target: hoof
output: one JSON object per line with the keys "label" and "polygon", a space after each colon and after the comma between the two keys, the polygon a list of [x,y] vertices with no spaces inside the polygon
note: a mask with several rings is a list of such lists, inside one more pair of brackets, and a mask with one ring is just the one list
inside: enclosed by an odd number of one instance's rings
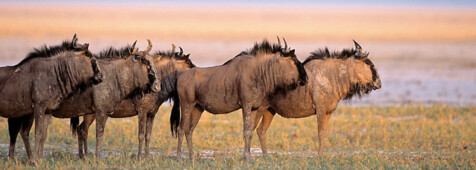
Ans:
{"label": "hoof", "polygon": [[33,160],[29,160],[28,163],[30,166],[36,167],[38,165],[37,161]]}
{"label": "hoof", "polygon": [[251,156],[250,155],[246,155],[246,157],[245,155],[243,159],[244,161],[245,162],[251,162],[252,160]]}
{"label": "hoof", "polygon": [[178,155],[174,158],[178,161],[181,161],[182,160],[181,156]]}

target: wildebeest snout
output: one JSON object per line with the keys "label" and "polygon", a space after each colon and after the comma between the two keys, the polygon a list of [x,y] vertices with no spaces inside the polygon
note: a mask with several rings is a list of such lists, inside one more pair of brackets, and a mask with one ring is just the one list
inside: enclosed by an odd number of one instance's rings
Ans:
{"label": "wildebeest snout", "polygon": [[379,79],[373,83],[373,87],[375,88],[373,88],[374,90],[379,89],[382,87],[382,83],[380,79]]}
{"label": "wildebeest snout", "polygon": [[158,81],[154,81],[150,88],[151,88],[151,90],[155,92],[159,92],[161,90],[161,86],[159,82]]}

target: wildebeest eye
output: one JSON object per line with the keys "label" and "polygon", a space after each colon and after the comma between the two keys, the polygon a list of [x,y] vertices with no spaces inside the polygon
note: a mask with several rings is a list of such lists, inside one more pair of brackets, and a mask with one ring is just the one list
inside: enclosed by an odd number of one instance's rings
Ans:
{"label": "wildebeest eye", "polygon": [[150,66],[150,64],[149,60],[145,59],[141,62],[144,64],[148,66]]}

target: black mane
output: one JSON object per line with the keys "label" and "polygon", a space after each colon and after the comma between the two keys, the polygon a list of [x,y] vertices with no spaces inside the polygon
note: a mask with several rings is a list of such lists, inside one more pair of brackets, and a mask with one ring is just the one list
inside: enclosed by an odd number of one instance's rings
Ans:
{"label": "black mane", "polygon": [[280,45],[276,44],[270,44],[267,40],[263,40],[260,44],[256,43],[254,44],[253,48],[246,51],[244,51],[241,53],[245,52],[245,54],[253,55],[257,55],[259,53],[269,54],[273,54],[278,52],[282,52],[282,49]]}
{"label": "black mane", "polygon": [[168,51],[157,51],[151,56],[160,56],[161,58],[168,59],[184,60],[189,66],[191,68],[197,67],[191,62],[187,55],[187,58],[186,55],[180,55],[176,52],[170,51],[170,50]]}
{"label": "black mane", "polygon": [[161,58],[165,58],[170,59],[174,57],[175,55],[176,57],[176,53],[173,53],[175,52],[168,50],[170,51],[157,51],[151,56],[161,56]]}
{"label": "black mane", "polygon": [[283,53],[281,45],[275,44],[271,44],[266,39],[259,43],[255,43],[253,47],[250,49],[246,51],[243,51],[239,54],[233,58],[224,63],[223,65],[225,65],[227,64],[237,57],[244,55],[251,55],[255,56],[260,53],[267,54],[273,54],[279,52]]}
{"label": "black mane", "polygon": [[52,56],[54,56],[58,54],[69,50],[73,50],[75,49],[71,43],[72,42],[67,41],[63,41],[62,44],[54,46],[49,46],[45,45],[39,48],[35,48],[34,51],[29,53],[26,58],[25,58],[14,67],[16,67],[21,65],[35,58],[48,58]]}
{"label": "black mane", "polygon": [[352,84],[348,92],[344,98],[342,99],[345,100],[350,100],[352,97],[357,95],[359,98],[360,99],[362,95],[363,94],[367,94],[371,92],[372,90],[372,84],[370,83],[363,84],[359,83],[355,83],[357,84]]}
{"label": "black mane", "polygon": [[133,50],[131,45],[127,45],[126,47],[122,47],[121,49],[117,49],[113,47],[109,47],[108,49],[104,50],[95,56],[98,58],[103,59],[124,59],[130,56]]}
{"label": "black mane", "polygon": [[359,59],[361,60],[367,58],[367,55],[368,57],[369,53],[363,53],[359,55],[355,55],[357,51],[354,49],[343,49],[341,52],[335,51],[331,53],[331,51],[330,53],[327,47],[323,49],[319,49],[311,53],[311,56],[310,56],[302,63],[305,64],[310,61],[316,59],[316,60],[335,59],[340,59],[344,60],[351,57],[355,57],[355,59]]}

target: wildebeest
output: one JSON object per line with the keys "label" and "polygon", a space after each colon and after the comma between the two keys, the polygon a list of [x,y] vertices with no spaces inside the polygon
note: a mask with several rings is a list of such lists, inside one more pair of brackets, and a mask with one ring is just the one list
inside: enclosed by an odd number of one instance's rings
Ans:
{"label": "wildebeest", "polygon": [[178,135],[177,159],[181,159],[181,150],[182,138],[185,132],[187,141],[189,154],[189,158],[193,160],[193,154],[192,133],[198,122],[203,111],[205,110],[213,114],[225,114],[242,108],[245,146],[244,157],[246,160],[250,160],[250,144],[255,117],[256,113],[256,109],[268,102],[268,95],[273,93],[277,90],[284,91],[297,86],[307,83],[307,76],[302,64],[296,57],[294,50],[289,51],[286,44],[284,50],[279,43],[271,45],[268,41],[265,40],[259,44],[256,43],[252,49],[241,53],[221,66],[210,67],[206,68],[194,68],[184,73],[178,78],[177,85],[177,89],[181,107],[181,115],[176,111],[172,111],[171,118],[172,133]]}
{"label": "wildebeest", "polygon": [[[88,48],[89,44],[78,44],[78,39],[75,34],[72,41],[65,41],[60,45],[40,48],[33,51],[28,56],[15,66],[9,66],[0,68],[0,116],[8,118],[10,141],[9,157],[13,159],[16,140],[16,138],[21,129],[21,136],[24,142],[28,157],[33,162],[42,157],[43,145],[38,145],[46,139],[46,124],[50,116],[44,112],[58,108],[61,103],[70,96],[83,90],[89,86],[96,84],[102,81],[101,74],[96,62]],[[29,142],[29,132],[33,123],[35,119],[35,151],[32,156]]]}
{"label": "wildebeest", "polygon": [[150,91],[156,92],[160,90],[160,81],[154,64],[151,60],[149,55],[152,45],[149,40],[149,46],[146,51],[137,51],[134,44],[118,50],[112,47],[96,55],[99,59],[97,60],[103,74],[103,82],[85,90],[83,93],[74,95],[60,105],[58,109],[50,111],[49,114],[59,118],[72,118],[82,116],[88,114],[94,114],[98,120],[96,124],[96,156],[98,159],[100,155],[101,143],[108,113],[113,113],[117,108],[122,100],[146,93]]}
{"label": "wildebeest", "polygon": [[[142,147],[144,140],[144,133],[145,135],[145,156],[149,156],[149,145],[154,118],[161,104],[167,100],[177,95],[176,89],[176,85],[178,77],[181,73],[195,67],[189,58],[189,54],[184,55],[181,47],[179,52],[175,52],[175,45],[173,45],[172,51],[165,52],[163,51],[158,51],[152,55],[152,59],[156,67],[156,69],[161,79],[161,90],[156,93],[150,93],[142,95],[138,95],[131,98],[128,98],[122,101],[114,113],[108,115],[108,117],[117,118],[129,117],[138,115],[139,119],[139,145],[138,158],[140,158],[142,153]],[[83,121],[79,127],[75,131],[77,122],[72,122],[73,132],[74,134],[77,130],[78,135],[79,151],[79,156],[82,157],[88,152],[87,145],[87,141],[88,131],[95,118],[95,114],[93,114],[83,116]],[[178,100],[176,96],[174,100]]]}
{"label": "wildebeest", "polygon": [[270,98],[270,108],[260,109],[254,127],[255,129],[260,119],[261,121],[257,133],[259,137],[262,149],[263,155],[267,155],[266,140],[265,134],[273,118],[276,113],[286,118],[300,118],[317,115],[319,147],[318,152],[321,153],[323,139],[325,135],[327,125],[332,113],[338,105],[339,101],[349,99],[356,95],[360,97],[362,93],[368,94],[373,90],[381,88],[382,84],[376,69],[373,63],[368,57],[368,53],[363,53],[360,45],[354,41],[356,49],[344,49],[343,51],[330,53],[327,48],[315,51],[303,62],[307,73],[310,79],[308,84],[285,93],[277,93]]}

